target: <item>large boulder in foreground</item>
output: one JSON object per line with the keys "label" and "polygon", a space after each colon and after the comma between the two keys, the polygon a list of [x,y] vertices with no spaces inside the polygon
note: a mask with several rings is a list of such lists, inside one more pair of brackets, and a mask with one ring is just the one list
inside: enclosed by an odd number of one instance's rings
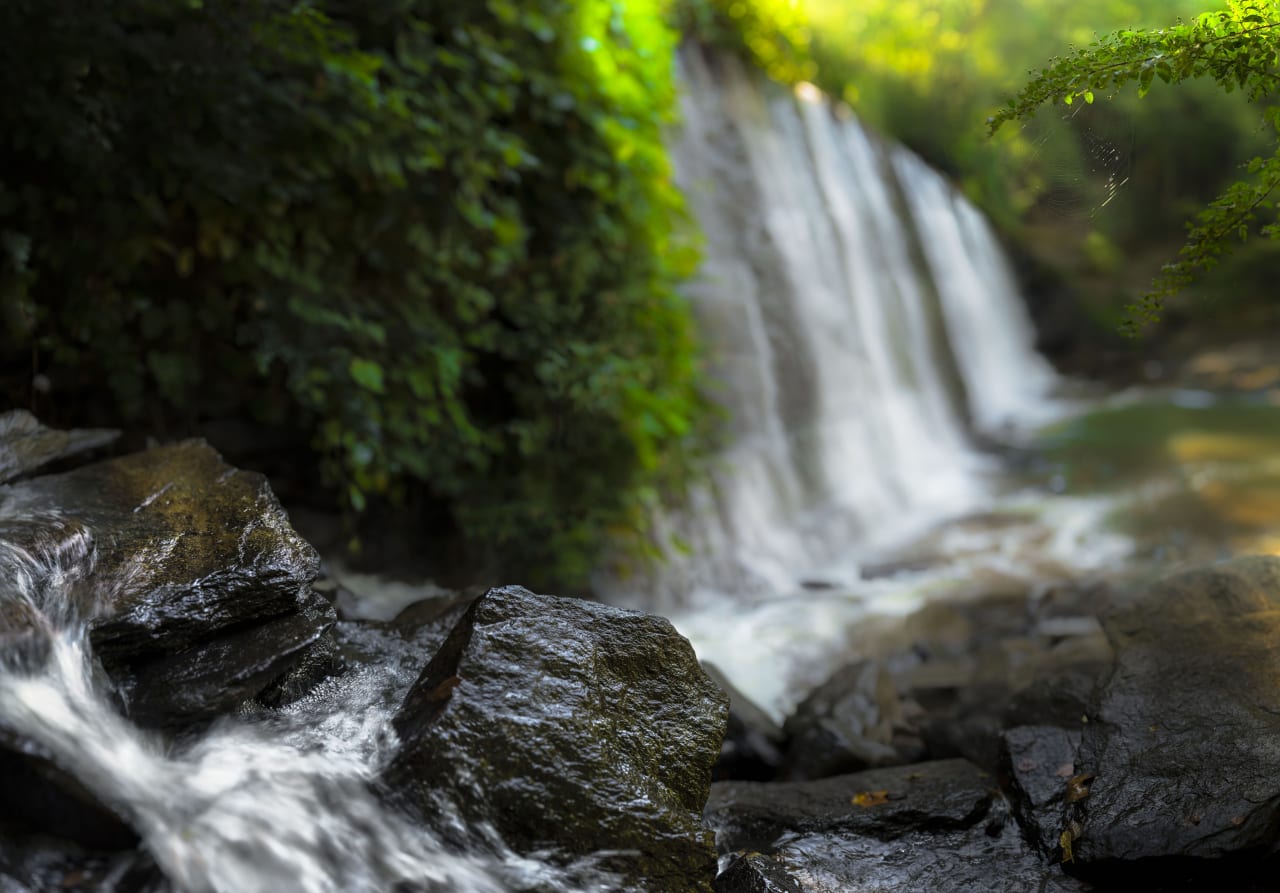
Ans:
{"label": "large boulder in foreground", "polygon": [[689,644],[665,619],[584,601],[537,595],[517,586],[490,590],[471,605],[416,682],[394,722],[403,744],[383,780],[392,793],[426,824],[438,824],[442,801],[451,804],[470,827],[489,822],[517,852],[549,851],[565,859],[594,856],[601,867],[625,877],[624,889],[671,893],[710,891],[717,865],[712,841],[699,820],[726,723],[727,699],[701,669]]}
{"label": "large boulder in foreground", "polygon": [[1274,852],[1280,845],[1280,598],[1280,557],[1241,558],[1170,577],[1152,586],[1103,622],[1116,650],[1116,665],[1082,731],[1077,772],[1090,775],[1087,796],[1077,796],[1082,815],[1073,858],[1082,864],[1167,857],[1216,858],[1241,851]]}
{"label": "large boulder in foreground", "polygon": [[945,760],[864,772],[814,781],[780,783],[724,782],[713,784],[705,821],[715,832],[718,851],[729,857],[725,872],[717,879],[717,893],[864,891],[914,893],[925,890],[935,893],[1025,893],[1030,890],[1063,892],[1089,889],[1036,854],[1024,840],[990,777],[965,760]]}

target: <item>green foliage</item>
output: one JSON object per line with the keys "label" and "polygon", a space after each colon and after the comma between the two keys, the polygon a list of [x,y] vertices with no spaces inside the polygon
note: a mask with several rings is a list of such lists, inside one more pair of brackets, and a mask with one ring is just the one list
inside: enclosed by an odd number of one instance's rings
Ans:
{"label": "green foliage", "polygon": [[811,79],[817,70],[810,49],[811,38],[808,17],[800,0],[674,0],[673,19],[680,33],[741,55],[746,61],[780,83],[792,84]]}
{"label": "green foliage", "polygon": [[1229,93],[1239,89],[1250,101],[1260,105],[1274,147],[1270,156],[1256,156],[1245,165],[1246,177],[1230,184],[1208,203],[1191,224],[1177,261],[1167,264],[1148,292],[1131,309],[1130,329],[1158,317],[1166,299],[1188,285],[1197,274],[1214,268],[1237,237],[1242,242],[1255,233],[1280,241],[1280,225],[1276,221],[1273,195],[1280,186],[1280,106],[1274,104],[1280,82],[1280,41],[1280,8],[1274,0],[1227,0],[1226,9],[1199,15],[1193,20],[1154,30],[1121,30],[1053,61],[1029,82],[989,123],[993,132],[1006,122],[1028,116],[1045,103],[1092,102],[1095,96],[1111,96],[1127,85],[1136,85],[1139,96],[1145,96],[1156,80],[1172,85],[1198,78],[1207,78]]}
{"label": "green foliage", "polygon": [[[1037,125],[1003,131],[995,141],[988,138],[982,124],[992,108],[1021,83],[1027,70],[1066,43],[1089,41],[1097,28],[1160,22],[1169,15],[1196,7],[1197,0],[842,0],[807,0],[819,86],[848,100],[865,120],[903,141],[936,166],[950,173],[976,201],[1008,228],[1013,228],[1049,187],[1046,182],[1058,169],[1071,168],[1074,174],[1089,173],[1088,147],[1079,141],[1078,122],[1052,128]],[[1159,124],[1155,114],[1140,118],[1140,128]],[[1147,141],[1153,153],[1162,153],[1165,144],[1156,139]]]}
{"label": "green foliage", "polygon": [[582,579],[610,531],[639,529],[648,503],[684,476],[705,406],[695,387],[697,357],[690,313],[673,286],[696,263],[660,137],[674,103],[670,65],[674,36],[653,0],[484,0],[441,4],[423,0],[229,0],[216,4],[167,0],[8,0],[0,12],[0,305],[11,368],[32,352],[63,395],[113,402],[127,420],[197,419],[249,412],[265,423],[308,431],[325,477],[357,511],[374,495],[392,499],[420,485],[451,519],[473,560],[569,582]]}

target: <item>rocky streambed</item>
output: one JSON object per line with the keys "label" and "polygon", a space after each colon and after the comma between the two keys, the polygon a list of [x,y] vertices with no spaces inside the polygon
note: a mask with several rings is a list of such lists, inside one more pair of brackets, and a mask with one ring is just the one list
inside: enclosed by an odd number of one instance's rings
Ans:
{"label": "rocky streambed", "polygon": [[339,615],[317,553],[298,535],[262,477],[231,468],[198,440],[87,463],[109,432],[51,432],[23,413],[0,415],[0,891],[102,890],[687,891],[946,891],[1271,889],[1280,819],[1280,558],[1241,558],[1135,586],[1068,586],[929,605],[868,645],[778,724],[738,692],[661,617],[509,587],[425,599],[386,622]]}

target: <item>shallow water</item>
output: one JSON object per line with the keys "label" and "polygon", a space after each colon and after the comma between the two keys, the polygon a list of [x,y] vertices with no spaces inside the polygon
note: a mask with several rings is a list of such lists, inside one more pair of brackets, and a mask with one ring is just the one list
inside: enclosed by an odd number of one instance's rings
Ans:
{"label": "shallow water", "polygon": [[829,578],[746,602],[731,592],[672,615],[677,627],[692,640],[700,656],[718,665],[738,686],[778,718],[841,663],[864,653],[892,635],[900,619],[932,600],[962,601],[1000,593],[1035,593],[1060,584],[1086,584],[1166,573],[1186,564],[1251,553],[1280,554],[1280,402],[1270,393],[1246,395],[1190,391],[1127,393],[1092,404],[1078,403],[1066,418],[1025,434],[1007,471],[987,480],[993,496],[983,511],[949,519],[922,536],[882,552],[861,554]]}

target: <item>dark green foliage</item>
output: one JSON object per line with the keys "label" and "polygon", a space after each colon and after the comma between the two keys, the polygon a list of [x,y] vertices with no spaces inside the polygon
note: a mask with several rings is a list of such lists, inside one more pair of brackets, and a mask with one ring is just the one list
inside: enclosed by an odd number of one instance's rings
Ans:
{"label": "dark green foliage", "polygon": [[0,313],[7,357],[31,357],[62,393],[113,400],[125,419],[202,418],[249,411],[258,421],[308,431],[325,477],[357,511],[372,494],[394,497],[415,481],[444,506],[474,559],[573,579],[586,573],[608,528],[635,529],[658,490],[679,480],[701,409],[690,315],[672,286],[694,263],[659,136],[672,104],[670,33],[645,2],[626,13],[604,0],[318,0],[309,4],[277,0],[8,0],[0,12]]}
{"label": "dark green foliage", "polygon": [[1166,265],[1148,293],[1133,307],[1129,327],[1158,318],[1164,300],[1190,283],[1196,274],[1215,268],[1235,238],[1245,240],[1254,232],[1280,240],[1280,224],[1276,224],[1274,194],[1280,187],[1280,106],[1274,103],[1280,83],[1280,6],[1273,0],[1227,0],[1225,10],[1201,14],[1192,21],[1160,29],[1119,31],[1050,63],[989,122],[992,132],[1008,121],[1029,116],[1045,103],[1093,103],[1096,96],[1108,97],[1124,86],[1136,82],[1139,95],[1145,95],[1157,79],[1170,85],[1200,78],[1210,79],[1228,93],[1238,89],[1262,107],[1267,132],[1275,134],[1275,152],[1268,157],[1257,156],[1245,165],[1246,177],[1229,185],[1196,216],[1177,260]]}

